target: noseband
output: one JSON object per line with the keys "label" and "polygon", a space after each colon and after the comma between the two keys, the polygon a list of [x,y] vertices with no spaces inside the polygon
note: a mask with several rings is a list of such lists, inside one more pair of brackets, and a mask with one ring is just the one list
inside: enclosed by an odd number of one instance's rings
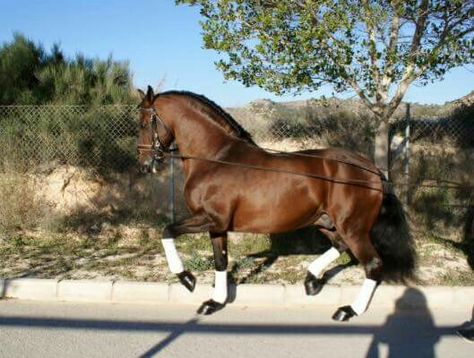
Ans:
{"label": "noseband", "polygon": [[171,130],[158,115],[155,108],[141,108],[140,111],[150,113],[151,123],[151,127],[150,127],[152,139],[152,144],[137,144],[137,148],[140,153],[148,151],[149,152],[153,152],[153,158],[152,167],[155,161],[159,162],[163,162],[165,157],[165,153],[169,153],[173,150],[163,144],[157,131],[158,125],[160,125],[165,129],[167,137],[171,136],[172,131]]}

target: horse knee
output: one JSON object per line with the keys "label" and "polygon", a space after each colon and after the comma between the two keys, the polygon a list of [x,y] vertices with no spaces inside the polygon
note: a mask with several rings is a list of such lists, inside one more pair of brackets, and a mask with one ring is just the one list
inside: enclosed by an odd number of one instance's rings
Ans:
{"label": "horse knee", "polygon": [[163,230],[162,234],[162,238],[173,238],[177,237],[174,235],[176,235],[175,231],[171,225],[167,225]]}
{"label": "horse knee", "polygon": [[220,255],[215,255],[215,269],[218,271],[223,271],[227,269],[228,264],[228,260],[227,255],[222,254]]}
{"label": "horse knee", "polygon": [[215,265],[215,269],[218,271],[223,271],[227,269],[228,262],[227,241],[227,234],[219,234],[211,233],[211,241],[213,249]]}

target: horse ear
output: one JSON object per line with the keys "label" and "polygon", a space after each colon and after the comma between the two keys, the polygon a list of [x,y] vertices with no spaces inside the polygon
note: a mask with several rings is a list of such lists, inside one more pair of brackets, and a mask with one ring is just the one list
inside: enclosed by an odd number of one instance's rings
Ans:
{"label": "horse ear", "polygon": [[143,98],[144,99],[146,95],[141,89],[137,89],[138,92],[140,96],[140,98],[143,102]]}
{"label": "horse ear", "polygon": [[153,88],[149,85],[148,86],[147,93],[146,95],[147,99],[149,102],[153,102],[154,94]]}

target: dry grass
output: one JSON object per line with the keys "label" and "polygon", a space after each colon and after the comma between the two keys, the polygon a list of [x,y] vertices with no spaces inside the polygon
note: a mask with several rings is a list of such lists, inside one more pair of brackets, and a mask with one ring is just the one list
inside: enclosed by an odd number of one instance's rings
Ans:
{"label": "dry grass", "polygon": [[[99,231],[79,234],[67,233],[53,233],[45,231],[25,231],[21,233],[4,235],[0,242],[0,276],[5,278],[24,277],[71,279],[103,279],[166,282],[176,281],[175,276],[169,273],[159,238],[160,229],[143,226],[112,227],[105,224]],[[229,270],[237,283],[303,283],[307,267],[317,255],[308,250],[299,254],[286,254],[284,249],[276,247],[267,235],[249,235],[230,241],[229,248],[230,259]],[[420,260],[420,275],[426,285],[474,285],[474,273],[467,263],[466,258],[459,248],[441,238],[416,238]],[[187,268],[195,273],[200,283],[212,283],[214,268],[210,241],[207,235],[186,235],[177,241],[177,247]],[[365,276],[360,266],[354,266],[346,269],[330,280],[331,284],[359,284]],[[341,264],[348,264],[349,258],[344,254],[332,267]],[[289,241],[284,244],[290,248],[294,245]]]}
{"label": "dry grass", "polygon": [[6,174],[0,174],[0,232],[6,232],[11,230],[15,230],[35,227],[44,219],[45,207],[43,203],[39,201],[34,190],[31,177],[13,172]]}

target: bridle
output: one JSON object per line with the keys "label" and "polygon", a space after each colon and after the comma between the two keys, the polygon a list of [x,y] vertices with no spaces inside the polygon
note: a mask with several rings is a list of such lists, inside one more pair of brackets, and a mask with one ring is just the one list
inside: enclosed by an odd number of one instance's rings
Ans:
{"label": "bridle", "polygon": [[165,153],[169,153],[175,150],[170,147],[171,146],[166,146],[163,142],[158,133],[158,126],[160,126],[165,130],[167,139],[172,136],[172,131],[166,124],[158,115],[155,108],[140,108],[140,111],[147,113],[150,113],[151,126],[150,127],[152,140],[152,144],[137,144],[137,148],[140,154],[147,152],[152,152],[152,159],[151,168],[157,162],[162,163],[165,158]]}

